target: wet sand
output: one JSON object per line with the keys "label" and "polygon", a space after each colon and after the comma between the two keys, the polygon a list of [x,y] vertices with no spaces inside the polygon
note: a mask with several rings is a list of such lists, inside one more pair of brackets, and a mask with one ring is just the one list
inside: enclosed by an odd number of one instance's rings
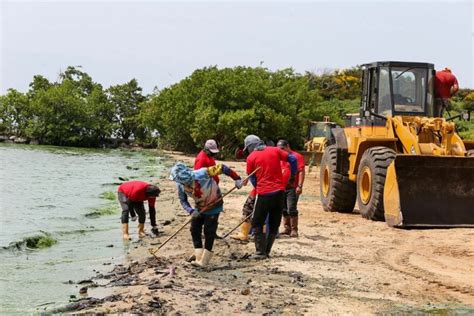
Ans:
{"label": "wet sand", "polygon": [[[181,315],[206,314],[370,314],[384,312],[422,311],[433,312],[474,311],[474,230],[464,228],[446,229],[405,230],[390,228],[384,223],[365,220],[356,211],[352,214],[328,213],[323,211],[319,199],[319,170],[315,167],[307,176],[302,197],[299,204],[300,216],[299,238],[277,238],[270,260],[252,261],[245,258],[254,251],[253,243],[240,243],[229,239],[215,241],[212,269],[195,268],[185,260],[194,252],[188,227],[157,253],[159,261],[148,254],[148,248],[157,246],[188,219],[180,206],[174,184],[163,177],[160,181],[162,193],[157,202],[159,220],[164,226],[164,233],[156,238],[150,236],[139,242],[130,255],[134,261],[113,268],[111,273],[97,276],[91,281],[101,285],[88,291],[91,296],[66,307],[64,311],[104,313],[151,313]],[[241,208],[251,187],[247,186],[225,199],[225,212],[221,214],[218,235],[222,236],[241,220]],[[233,187],[233,181],[223,176],[221,187],[224,192]],[[244,162],[228,162],[227,164],[243,175]],[[191,162],[193,158],[177,154],[168,153],[174,159]],[[105,293],[109,293],[102,298],[94,298],[94,293]],[[136,232],[134,227],[130,233],[136,239]]]}

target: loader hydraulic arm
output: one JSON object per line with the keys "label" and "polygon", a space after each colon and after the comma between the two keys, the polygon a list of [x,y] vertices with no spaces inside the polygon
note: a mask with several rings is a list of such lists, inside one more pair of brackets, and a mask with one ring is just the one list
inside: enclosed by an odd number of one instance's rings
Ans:
{"label": "loader hydraulic arm", "polygon": [[408,126],[404,125],[401,117],[397,116],[392,118],[388,118],[387,124],[391,124],[393,127],[395,137],[398,138],[402,145],[404,154],[420,155],[420,151],[417,136],[411,132]]}

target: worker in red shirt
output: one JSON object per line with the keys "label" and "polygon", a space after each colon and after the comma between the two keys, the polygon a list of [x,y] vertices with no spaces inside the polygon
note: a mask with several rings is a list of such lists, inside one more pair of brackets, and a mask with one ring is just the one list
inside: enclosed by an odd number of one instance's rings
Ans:
{"label": "worker in red shirt", "polygon": [[[201,150],[195,159],[194,164],[194,170],[198,170],[202,168],[206,168],[211,167],[216,165],[215,157],[219,152],[218,143],[214,140],[209,138],[205,143],[203,150]],[[219,183],[219,177],[217,175],[213,177],[217,184]]]}
{"label": "worker in red shirt", "polygon": [[450,69],[446,67],[443,71],[437,71],[434,79],[435,97],[435,102],[434,117],[443,117],[444,110],[449,107],[450,98],[459,90],[459,87],[457,79],[452,73]]}
{"label": "worker in red shirt", "polygon": [[[305,175],[305,164],[304,157],[297,152],[291,150],[290,143],[286,140],[282,139],[277,142],[277,147],[295,156],[297,160],[297,173],[294,182],[285,188],[285,199],[283,211],[283,216],[284,230],[280,233],[283,235],[288,235],[291,237],[298,237],[298,212],[297,205],[300,194],[301,196]],[[283,175],[284,183],[288,182],[284,180],[289,178],[290,174],[290,166],[288,162],[282,160],[281,164]]]}
{"label": "worker in red shirt", "polygon": [[[281,160],[290,162],[290,176],[287,184],[292,184],[295,179],[297,168],[297,160],[293,155],[276,147],[266,146],[264,142],[257,136],[253,135],[248,135],[245,139],[244,143],[245,147],[244,150],[249,154],[246,160],[247,164],[247,174],[251,174],[255,170],[259,168],[254,175],[249,178],[256,190],[257,197],[254,209],[254,213],[252,221],[252,227],[254,231],[254,236],[256,252],[250,257],[253,259],[263,259],[268,258],[277,235],[282,216],[284,192],[286,185],[282,183],[282,173],[280,164]],[[268,215],[268,236],[264,233],[263,228]]]}
{"label": "worker in red shirt", "polygon": [[121,218],[123,237],[125,240],[129,240],[129,212],[135,212],[138,216],[138,230],[139,238],[145,237],[144,227],[146,215],[143,201],[148,201],[150,219],[153,233],[157,234],[158,231],[156,221],[156,215],[155,202],[156,198],[161,192],[157,186],[141,181],[129,181],[120,185],[118,189],[118,199],[122,209],[122,214]]}

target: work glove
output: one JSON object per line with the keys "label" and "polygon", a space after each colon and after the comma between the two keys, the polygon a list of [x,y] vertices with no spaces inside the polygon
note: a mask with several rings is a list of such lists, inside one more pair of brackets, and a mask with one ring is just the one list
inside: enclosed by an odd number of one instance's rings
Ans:
{"label": "work glove", "polygon": [[197,209],[193,209],[195,210],[191,213],[192,218],[195,219],[199,218],[201,214],[200,213]]}
{"label": "work glove", "polygon": [[153,226],[151,230],[152,233],[157,236],[158,234],[159,236],[159,231],[157,226]]}
{"label": "work glove", "polygon": [[237,187],[237,189],[241,189],[243,185],[243,183],[241,179],[237,179],[236,181],[235,179],[235,187]]}

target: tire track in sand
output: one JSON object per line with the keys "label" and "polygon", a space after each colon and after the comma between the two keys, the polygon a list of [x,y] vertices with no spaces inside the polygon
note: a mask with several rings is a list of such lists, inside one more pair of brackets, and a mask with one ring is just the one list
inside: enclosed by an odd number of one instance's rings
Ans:
{"label": "tire track in sand", "polygon": [[[474,274],[469,271],[471,267],[465,267],[455,264],[455,260],[447,260],[448,262],[444,262],[440,259],[450,258],[458,250],[439,247],[433,253],[429,253],[421,249],[380,249],[376,251],[376,256],[378,260],[390,269],[423,281],[431,285],[434,285],[445,291],[469,296],[470,300],[474,302],[474,287],[471,285],[474,278]],[[449,261],[453,263],[453,267],[449,265]]]}

